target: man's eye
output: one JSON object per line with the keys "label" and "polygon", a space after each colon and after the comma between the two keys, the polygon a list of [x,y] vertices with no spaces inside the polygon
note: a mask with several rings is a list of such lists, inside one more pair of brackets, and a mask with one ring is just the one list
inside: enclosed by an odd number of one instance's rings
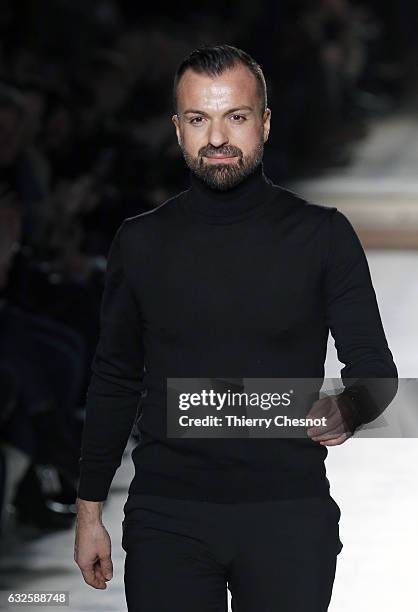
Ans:
{"label": "man's eye", "polygon": [[195,125],[201,123],[200,121],[195,121],[197,120],[201,120],[204,118],[202,117],[195,117],[190,120],[190,123],[195,124]]}
{"label": "man's eye", "polygon": [[245,121],[247,119],[244,116],[235,114],[231,116],[233,117],[231,118],[235,118],[234,121],[234,122],[241,123]]}

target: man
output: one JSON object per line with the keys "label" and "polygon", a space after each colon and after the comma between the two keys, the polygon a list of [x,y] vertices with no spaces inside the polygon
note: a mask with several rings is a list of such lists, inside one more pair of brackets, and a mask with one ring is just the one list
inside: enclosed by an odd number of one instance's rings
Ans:
{"label": "man", "polygon": [[[88,585],[101,589],[112,576],[109,536],[101,520],[101,510],[135,420],[141,398],[140,441],[132,454],[136,470],[124,509],[125,589],[129,612],[189,612],[227,609],[227,586],[231,592],[234,612],[286,611],[325,612],[330,601],[337,556],[342,548],[338,527],[340,509],[330,494],[324,463],[328,445],[339,445],[389,404],[396,390],[397,371],[386,341],[364,252],[351,224],[337,209],[308,203],[294,193],[273,184],[262,172],[263,147],[269,136],[271,112],[267,107],[265,80],[258,64],[246,52],[227,45],[196,49],[180,64],[174,80],[174,123],[178,142],[190,171],[190,188],[150,211],[125,220],[116,235],[110,251],[101,316],[101,330],[88,395],[81,461],[75,558]],[[167,378],[233,377],[323,379],[329,328],[335,338],[344,384],[356,378],[341,394],[315,400],[310,414],[328,416],[327,427],[309,427],[306,438],[176,437],[167,436]],[[378,395],[368,383],[370,378],[396,381]]]}

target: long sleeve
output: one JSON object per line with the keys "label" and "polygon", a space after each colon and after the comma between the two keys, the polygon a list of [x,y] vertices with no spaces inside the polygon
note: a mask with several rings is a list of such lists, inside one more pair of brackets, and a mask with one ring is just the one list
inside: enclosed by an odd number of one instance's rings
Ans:
{"label": "long sleeve", "polygon": [[78,498],[91,501],[102,501],[106,499],[114,474],[119,466],[137,414],[138,405],[143,389],[144,354],[140,310],[131,289],[128,284],[124,270],[122,242],[124,223],[116,233],[109,252],[100,315],[100,335],[91,367],[92,374],[88,388],[80,460],[80,479],[78,489]]}
{"label": "long sleeve", "polygon": [[386,339],[378,307],[367,260],[361,243],[351,223],[338,209],[334,209],[331,219],[331,233],[324,282],[327,323],[334,339],[339,360],[345,364],[341,371],[341,378],[345,388],[342,395],[350,399],[349,404],[353,410],[355,427],[373,421],[386,409],[396,394],[398,387],[398,372]]}

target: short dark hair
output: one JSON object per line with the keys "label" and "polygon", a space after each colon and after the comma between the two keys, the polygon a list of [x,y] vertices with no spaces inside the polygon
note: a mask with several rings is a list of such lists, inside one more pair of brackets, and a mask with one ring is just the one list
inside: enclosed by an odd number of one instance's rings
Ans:
{"label": "short dark hair", "polygon": [[263,113],[267,107],[267,91],[265,79],[260,65],[246,52],[236,47],[225,44],[219,45],[207,45],[194,49],[181,63],[178,67],[174,77],[173,92],[173,104],[174,112],[177,113],[177,90],[180,79],[187,69],[191,69],[196,72],[202,74],[207,74],[211,76],[216,76],[221,74],[226,70],[241,64],[247,67],[256,78],[258,91],[261,102]]}

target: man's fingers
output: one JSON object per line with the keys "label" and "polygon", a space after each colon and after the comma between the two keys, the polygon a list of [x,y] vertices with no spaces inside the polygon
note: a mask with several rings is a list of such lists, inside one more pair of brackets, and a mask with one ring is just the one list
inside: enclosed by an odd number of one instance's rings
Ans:
{"label": "man's fingers", "polygon": [[343,433],[345,429],[340,418],[336,417],[328,420],[326,425],[322,426],[316,426],[308,427],[307,430],[308,435],[313,439],[320,437],[324,435],[334,434],[339,435]]}
{"label": "man's fingers", "polygon": [[[314,441],[322,441],[340,440],[345,433],[347,435],[342,438],[342,442],[353,434],[349,419],[351,413],[346,408],[343,402],[339,403],[336,397],[332,396],[314,402],[307,416],[315,417],[324,416],[327,412],[326,425],[309,427],[307,431],[308,436]],[[328,445],[341,443],[340,441]]]}
{"label": "man's fingers", "polygon": [[340,436],[339,437],[328,440],[324,440],[320,441],[320,444],[329,446],[333,446],[341,444],[351,437],[351,434],[347,433],[345,433]]}
{"label": "man's fingers", "polygon": [[93,566],[94,567],[80,568],[84,579],[86,583],[95,588],[99,588],[103,589],[107,586],[103,576],[101,574],[100,567],[98,572],[97,567]]}
{"label": "man's fingers", "polygon": [[338,415],[336,418],[330,419],[324,427],[319,426],[319,427],[316,426],[308,428],[307,431],[308,435],[315,441],[328,438],[336,438],[346,433],[349,438],[353,433],[353,428],[351,428],[345,419]]}
{"label": "man's fingers", "polygon": [[346,431],[346,429],[339,413],[335,411],[326,421],[326,425],[316,425],[307,427],[307,432],[310,437],[315,440],[317,438],[326,435],[329,437],[336,437],[340,435]]}
{"label": "man's fingers", "polygon": [[113,566],[112,561],[110,556],[107,556],[100,559],[100,566],[102,574],[104,578],[104,579],[109,580],[112,578],[113,574]]}
{"label": "man's fingers", "polygon": [[307,433],[314,441],[339,437],[341,435],[346,432],[345,427],[340,420],[334,427],[328,427],[324,428],[312,427],[308,429]]}

